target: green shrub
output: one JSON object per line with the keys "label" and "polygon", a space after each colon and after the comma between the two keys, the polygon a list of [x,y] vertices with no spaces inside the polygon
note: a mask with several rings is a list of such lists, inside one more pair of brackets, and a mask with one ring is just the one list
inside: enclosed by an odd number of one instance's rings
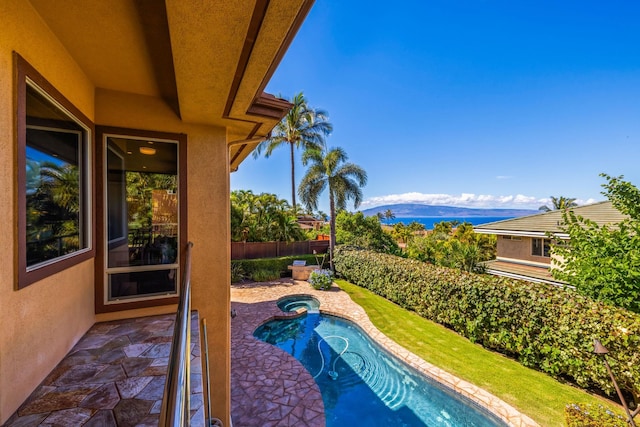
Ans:
{"label": "green shrub", "polygon": [[241,263],[239,263],[232,261],[231,264],[231,283],[235,283],[239,282],[245,278],[245,272],[243,267]]}
{"label": "green shrub", "polygon": [[316,257],[312,254],[307,255],[301,255],[272,258],[249,259],[241,260],[232,260],[232,265],[237,265],[241,267],[244,272],[245,277],[252,277],[254,272],[258,270],[269,270],[278,271],[281,276],[290,276],[291,272],[287,267],[292,264],[294,260],[305,260],[308,265],[312,265],[316,264]]}
{"label": "green shrub", "polygon": [[565,407],[565,420],[568,427],[627,427],[629,423],[621,416],[615,414],[606,408],[600,405],[597,406],[585,404],[570,404]]}
{"label": "green shrub", "polygon": [[256,282],[264,282],[269,281],[276,280],[280,278],[280,271],[276,270],[266,269],[260,269],[252,272],[251,279]]}
{"label": "green shrub", "polygon": [[615,392],[602,360],[593,354],[593,339],[598,338],[609,349],[608,360],[621,388],[632,394],[640,392],[640,315],[590,300],[571,291],[548,285],[531,283],[503,277],[473,274],[399,257],[349,248],[339,248],[334,259],[335,269],[342,277],[426,318],[441,324],[485,347],[511,356],[524,365],[544,372],[558,379],[569,380],[584,388],[596,388],[610,394]]}
{"label": "green shrub", "polygon": [[317,270],[313,270],[310,274],[308,282],[311,284],[314,289],[319,290],[326,290],[330,289],[333,282],[333,275],[330,269],[318,269]]}

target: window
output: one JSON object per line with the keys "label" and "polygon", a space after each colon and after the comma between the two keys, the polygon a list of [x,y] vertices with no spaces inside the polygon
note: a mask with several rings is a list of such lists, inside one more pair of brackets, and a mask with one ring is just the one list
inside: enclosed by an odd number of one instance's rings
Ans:
{"label": "window", "polygon": [[90,178],[90,143],[92,124],[20,56],[16,55],[18,82],[17,112],[18,133],[18,175],[19,263],[18,288],[22,288],[43,278],[90,258],[94,255],[92,240]]}
{"label": "window", "polygon": [[519,236],[512,236],[504,235],[501,237],[505,240],[520,241],[521,241],[521,237]]}
{"label": "window", "polygon": [[109,312],[176,303],[178,299],[181,267],[184,260],[184,249],[186,242],[186,135],[180,134],[97,126],[96,153],[99,173],[97,177],[97,196],[103,203],[96,213],[97,219],[96,296],[96,313]]}
{"label": "window", "polygon": [[537,256],[550,257],[550,239],[532,238],[532,255]]}

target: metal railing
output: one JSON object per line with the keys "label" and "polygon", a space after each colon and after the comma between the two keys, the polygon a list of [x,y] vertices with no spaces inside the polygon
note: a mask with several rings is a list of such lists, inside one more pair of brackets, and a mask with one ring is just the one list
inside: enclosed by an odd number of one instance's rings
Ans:
{"label": "metal railing", "polygon": [[191,249],[194,243],[188,242],[186,250],[185,272],[184,272],[179,302],[176,317],[167,374],[162,403],[159,422],[159,427],[171,427],[190,426],[190,384],[191,328]]}

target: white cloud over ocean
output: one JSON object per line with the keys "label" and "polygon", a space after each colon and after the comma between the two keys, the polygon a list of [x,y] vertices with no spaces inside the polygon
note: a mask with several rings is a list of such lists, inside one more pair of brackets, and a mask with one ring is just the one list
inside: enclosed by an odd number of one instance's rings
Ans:
{"label": "white cloud over ocean", "polygon": [[[462,193],[458,195],[442,194],[428,194],[416,192],[411,192],[400,194],[393,194],[381,196],[371,197],[364,200],[359,209],[362,210],[378,206],[408,203],[412,203],[430,205],[440,205],[475,208],[505,208],[528,209],[537,209],[543,205],[551,206],[551,202],[550,198],[540,198],[518,194],[519,195],[487,195],[468,193]],[[577,199],[576,202],[579,205],[587,204],[596,202],[597,200],[590,198],[585,200]]]}

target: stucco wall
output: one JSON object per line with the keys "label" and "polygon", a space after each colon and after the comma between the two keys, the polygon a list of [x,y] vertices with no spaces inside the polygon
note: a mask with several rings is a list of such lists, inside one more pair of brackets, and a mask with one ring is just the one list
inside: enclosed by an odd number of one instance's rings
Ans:
{"label": "stucco wall", "polygon": [[[188,182],[187,205],[188,239],[194,243],[192,254],[192,308],[199,311],[200,319],[207,319],[212,397],[212,415],[228,422],[230,402],[230,236],[229,162],[225,128],[189,125],[181,123],[171,109],[159,99],[120,93],[111,91],[98,90],[96,96],[96,123],[102,125],[157,131],[187,134],[187,176]],[[132,317],[130,312],[123,312],[113,315]]]}
{"label": "stucco wall", "polygon": [[534,256],[531,254],[532,248],[532,238],[528,237],[521,237],[521,240],[508,240],[503,238],[503,236],[498,236],[497,243],[497,257],[502,258],[506,258],[525,261],[527,262],[543,264],[550,264],[550,257]]}
{"label": "stucco wall", "polygon": [[[4,189],[0,211],[0,310],[2,325],[0,329],[0,425],[8,418],[97,319],[94,313],[94,263],[91,259],[19,291],[15,290],[17,252],[16,159],[13,50],[18,52],[95,124],[187,134],[188,220],[188,239],[194,242],[192,279],[193,287],[193,306],[209,324],[210,359],[213,415],[228,422],[230,399],[230,331],[229,167],[225,128],[184,125],[166,104],[159,99],[97,90],[27,2],[22,0],[1,0],[0,6],[0,132],[0,188]],[[98,319],[129,317],[176,310],[174,306],[104,315]]]}
{"label": "stucco wall", "polygon": [[84,262],[19,291],[15,290],[17,254],[16,157],[14,87],[14,69],[12,51],[18,52],[67,98],[92,121],[94,114],[94,89],[91,83],[26,1],[22,0],[1,0],[0,5],[1,26],[0,26],[0,186],[3,190],[0,206],[0,312],[1,319],[0,336],[0,425],[8,418],[94,322],[93,297],[94,281],[93,260]]}

